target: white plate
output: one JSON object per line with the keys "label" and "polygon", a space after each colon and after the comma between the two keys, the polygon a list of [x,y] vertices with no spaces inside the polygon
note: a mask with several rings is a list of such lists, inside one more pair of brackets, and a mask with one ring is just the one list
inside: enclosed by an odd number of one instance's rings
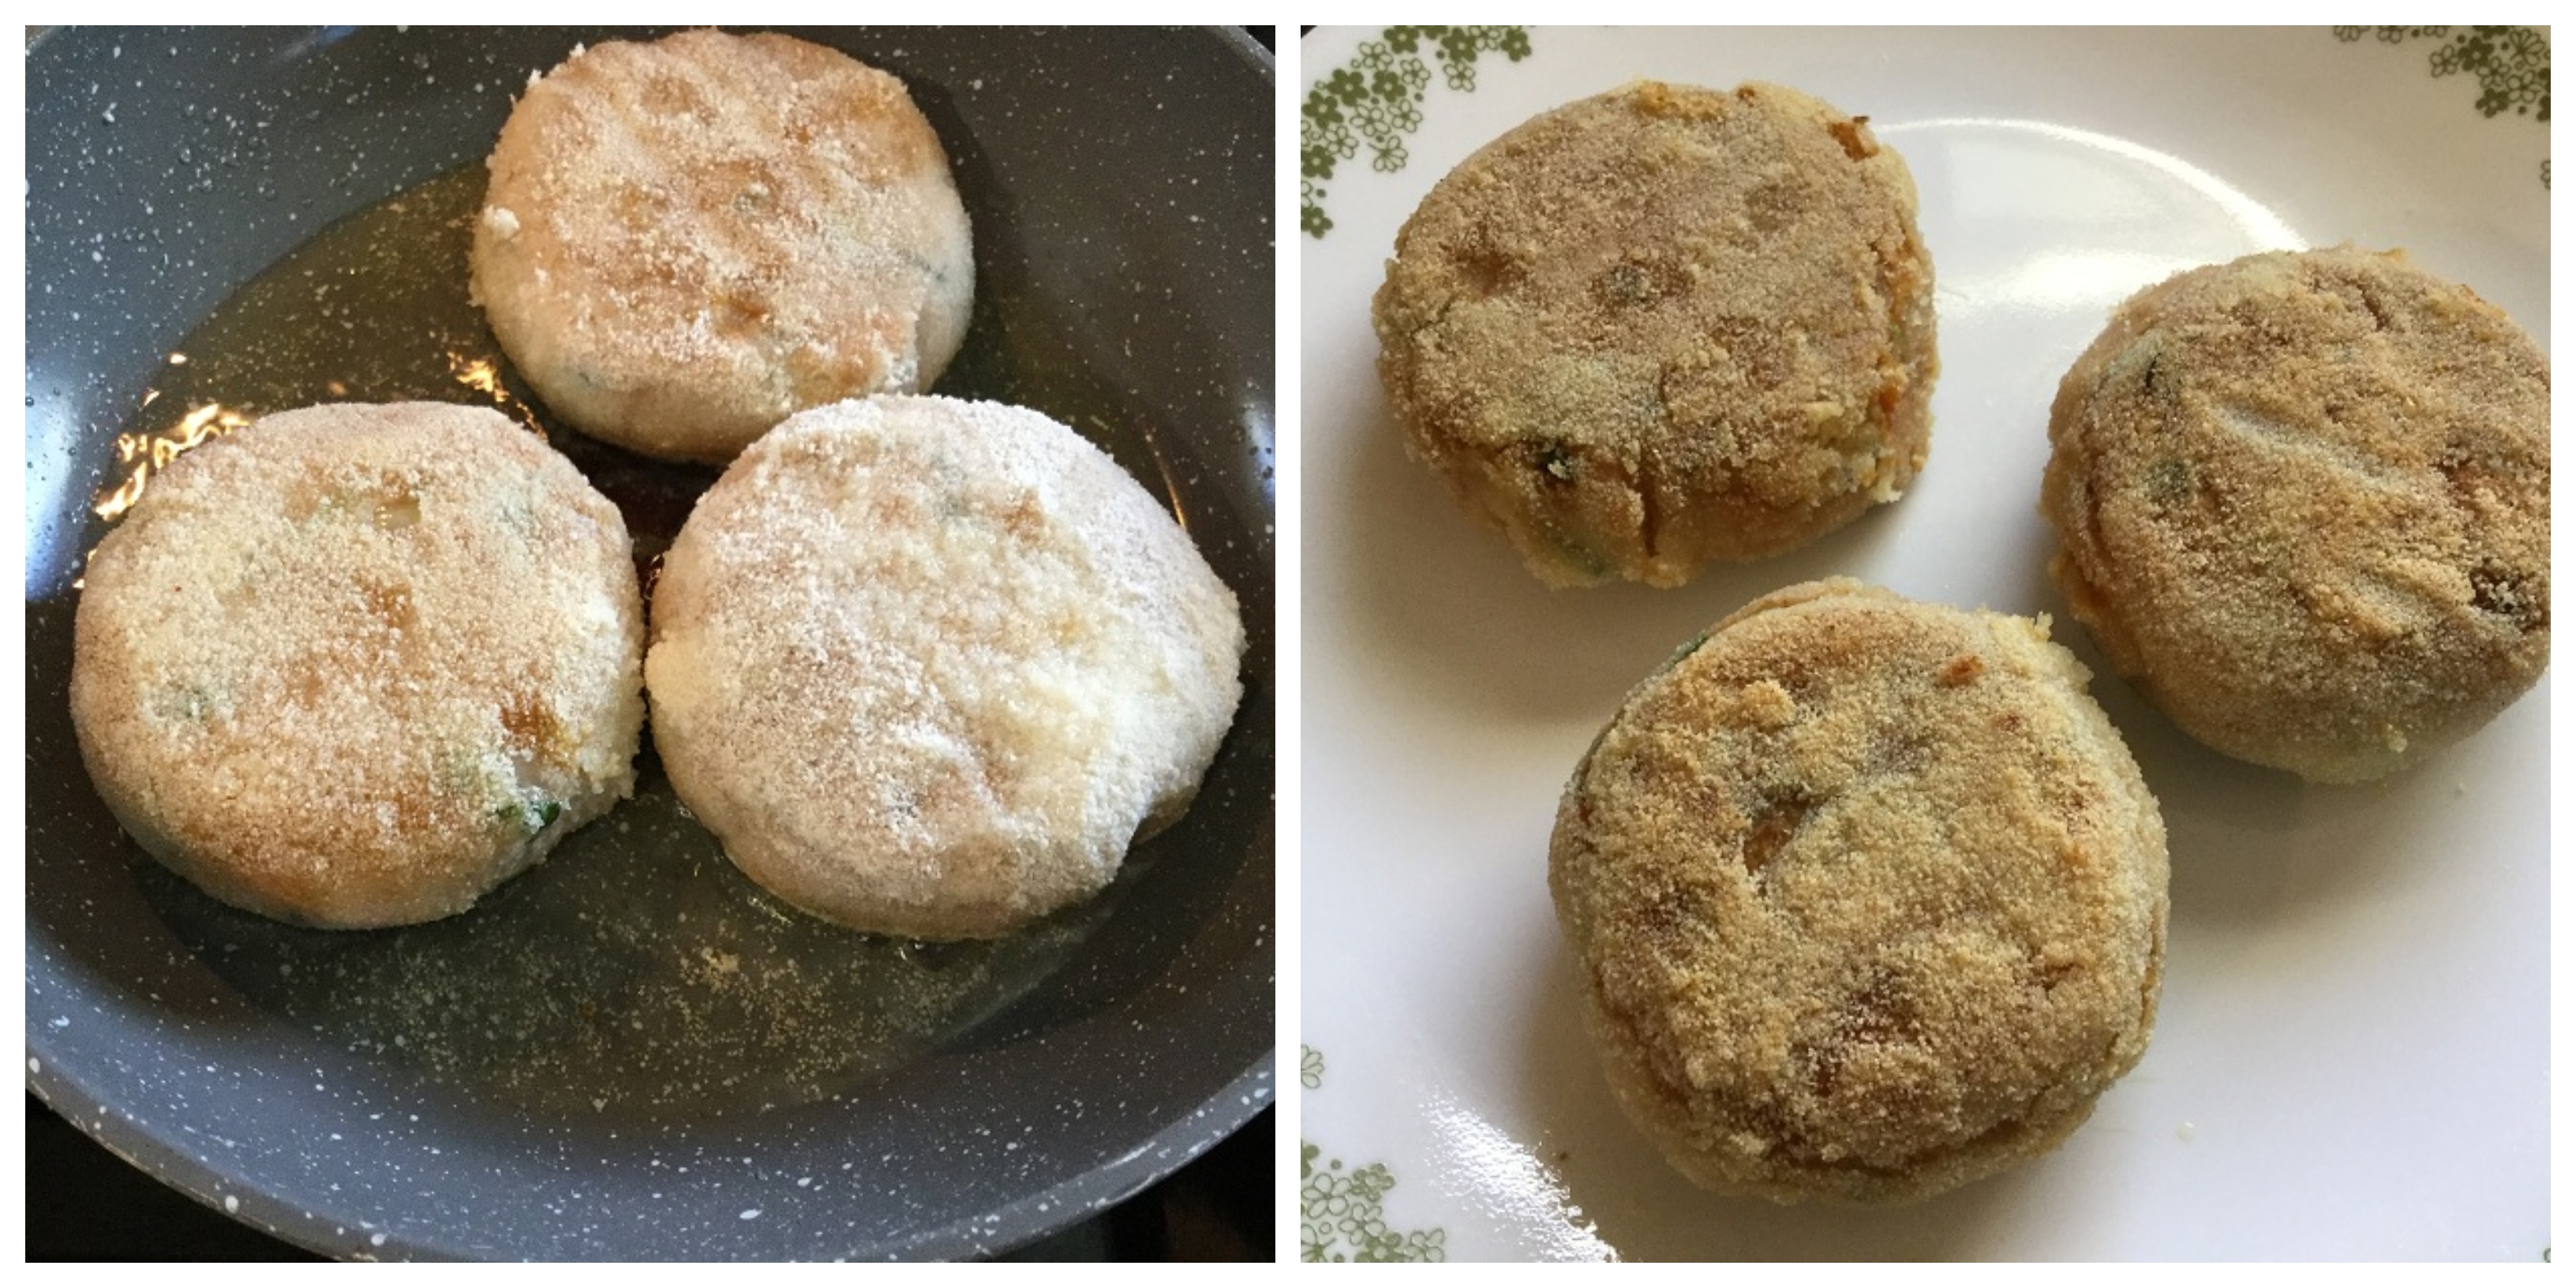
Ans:
{"label": "white plate", "polygon": [[[2223,758],[2190,741],[2113,677],[2042,571],[2054,539],[2035,509],[2048,405],[2059,377],[2125,295],[2178,269],[2276,246],[2400,245],[2548,339],[2548,128],[2514,106],[2547,88],[2547,48],[2449,33],[2293,31],[1532,31],[1396,49],[1375,28],[1306,37],[1308,214],[1303,250],[1304,1254],[1314,1257],[2540,1258],[2548,1238],[2548,682],[2479,734],[2390,783],[2329,789]],[[2174,872],[2167,976],[2154,1045],[2062,1150],[2005,1175],[1908,1208],[1785,1207],[1702,1194],[1669,1169],[1615,1108],[1588,1045],[1543,878],[1552,813],[1565,777],[1626,689],[1692,633],[1772,587],[1842,572],[1928,600],[2055,617],[2162,801]],[[1778,80],[1859,114],[1911,164],[1937,274],[1941,357],[1930,462],[1904,499],[1791,556],[1708,572],[1688,588],[1549,592],[1403,455],[1376,379],[1368,305],[1398,227],[1434,181],[1479,145],[1539,111],[1639,76],[1714,85]],[[1343,114],[1401,148],[1381,159],[1362,128],[1319,180],[1314,88],[1348,67],[1361,100]]]}

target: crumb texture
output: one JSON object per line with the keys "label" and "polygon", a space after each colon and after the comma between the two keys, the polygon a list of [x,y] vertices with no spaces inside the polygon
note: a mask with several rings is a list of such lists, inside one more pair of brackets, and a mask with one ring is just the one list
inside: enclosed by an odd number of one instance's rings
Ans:
{"label": "crumb texture", "polygon": [[1244,635],[1235,600],[1166,509],[1099,449],[1040,413],[993,403],[885,395],[801,413],[749,449],[691,513],[656,588],[648,677],[657,745],[679,793],[753,879],[799,907],[855,928],[938,939],[997,936],[1106,887],[1134,838],[1179,816],[1215,755],[1240,697]]}
{"label": "crumb texture", "polygon": [[2549,633],[2549,363],[2537,344],[2498,309],[2405,258],[2351,248],[2265,253],[2180,274],[2127,300],[2062,381],[2053,408],[2042,507],[2062,541],[2050,571],[2116,667],[2184,729],[2221,752],[2330,783],[2381,778],[2482,726],[2533,684],[2546,667]]}
{"label": "crumb texture", "polygon": [[1624,578],[1677,586],[1709,560],[1743,560],[1791,549],[1898,495],[1926,459],[1936,358],[1932,265],[1915,227],[1916,192],[1903,160],[1856,119],[1796,90],[1754,83],[1726,91],[1644,81],[1540,115],[1482,149],[1441,180],[1402,229],[1374,308],[1382,377],[1411,454],[1444,479],[1466,512],[1502,530],[1536,576],[1561,587]]}
{"label": "crumb texture", "polygon": [[899,80],[833,50],[777,34],[739,36],[702,29],[647,43],[607,42],[580,52],[528,87],[500,134],[471,248],[474,291],[505,350],[550,406],[585,432],[655,456],[722,463],[791,412],[854,396],[927,390],[961,345],[970,312],[973,278],[969,225],[941,144]]}
{"label": "crumb texture", "polygon": [[491,409],[424,403],[322,406],[271,415],[176,460],[93,553],[76,616],[71,708],[91,774],[120,823],[151,853],[219,899],[278,919],[343,928],[405,924],[451,915],[540,858],[565,835],[630,793],[642,719],[640,602],[629,537],[617,510],[556,452]]}
{"label": "crumb texture", "polygon": [[1549,874],[1561,924],[1584,981],[1591,1030],[1620,1103],[1677,1168],[1706,1188],[1776,1200],[1906,1201],[1941,1192],[2053,1149],[2147,1048],[2158,996],[2167,910],[2166,838],[2156,804],[2116,731],[2084,691],[2084,669],[2031,620],[1924,605],[1843,579],[1783,589],[1734,615],[1633,691],[1577,769],[1558,810]]}

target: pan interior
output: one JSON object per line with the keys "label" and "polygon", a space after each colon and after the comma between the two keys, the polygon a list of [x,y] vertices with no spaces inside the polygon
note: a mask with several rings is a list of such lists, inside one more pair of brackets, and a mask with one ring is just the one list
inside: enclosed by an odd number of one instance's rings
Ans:
{"label": "pan interior", "polygon": [[397,931],[338,933],[295,929],[222,906],[144,858],[95,799],[69,728],[64,692],[80,561],[154,450],[265,412],[322,401],[421,398],[491,404],[543,434],[624,511],[646,575],[715,471],[645,461],[556,425],[508,365],[466,296],[466,223],[511,86],[597,33],[334,30],[50,33],[30,48],[28,947],[29,1087],[119,1153],[208,1203],[321,1251],[358,1256],[652,1257],[961,1255],[1003,1248],[1061,1226],[1173,1169],[1267,1104],[1272,944],[1268,79],[1202,33],[806,32],[904,76],[954,158],[978,240],[977,310],[964,348],[936,392],[1033,405],[1089,436],[1173,506],[1242,603],[1251,640],[1243,709],[1189,817],[1139,848],[1106,895],[994,944],[927,945],[845,932],[786,908],[741,877],[673,796],[648,747],[630,800],[461,917]]}
{"label": "pan interior", "polygon": [[[808,1103],[915,1058],[973,1027],[1063,962],[1110,907],[1095,900],[1000,941],[932,944],[847,932],[792,910],[742,878],[681,806],[649,754],[638,798],[568,840],[560,852],[465,915],[397,930],[356,934],[305,930],[225,907],[159,870],[140,869],[148,899],[198,957],[257,1004],[332,1042],[421,1070],[474,1096],[549,1110],[703,1115]],[[713,471],[653,462],[558,425],[515,372],[468,297],[462,266],[483,187],[482,166],[469,163],[343,219],[236,291],[178,345],[137,409],[125,442],[167,446],[120,450],[122,472],[96,508],[109,518],[148,489],[153,469],[229,427],[313,401],[467,401],[495,407],[560,447],[622,508],[648,580]],[[1086,391],[1079,377],[1016,381],[1021,395],[1080,404]]]}

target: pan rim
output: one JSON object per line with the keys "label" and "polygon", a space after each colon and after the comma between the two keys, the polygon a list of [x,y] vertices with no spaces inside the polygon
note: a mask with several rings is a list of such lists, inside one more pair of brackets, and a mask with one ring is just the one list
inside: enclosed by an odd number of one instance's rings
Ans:
{"label": "pan rim", "polygon": [[[31,910],[23,920],[28,1090],[86,1135],[125,1161],[213,1210],[325,1255],[351,1256],[350,1231],[363,1231],[361,1256],[463,1257],[494,1254],[462,1247],[422,1225],[352,1221],[349,1210],[318,1204],[306,1212],[303,1193],[291,1200],[255,1187],[206,1151],[196,1150],[150,1106],[132,1114],[133,1098],[117,1095],[118,1073],[109,1056],[47,1026],[39,985],[55,994],[54,1004],[84,1005],[96,999],[83,990],[103,987],[138,1003],[117,1020],[146,1026],[156,1017],[140,1004],[140,988],[108,976],[90,979],[96,964],[63,943],[72,927]],[[1201,1102],[1176,1105],[1172,1118],[1131,1150],[1107,1161],[1090,1164],[1044,1190],[1022,1195],[983,1217],[906,1233],[888,1245],[904,1258],[995,1254],[1052,1232],[1134,1194],[1178,1169],[1275,1103],[1275,1035],[1263,1024],[1260,1054],[1229,1079],[1214,1060],[1192,1084],[1224,1083]],[[1267,88],[1274,74],[1274,58],[1237,29],[1201,28],[1199,34],[1216,36],[1210,57],[1239,62]],[[64,40],[64,28],[30,28],[26,50],[31,63]],[[1274,697],[1267,682],[1251,686],[1246,703]],[[1264,490],[1259,502],[1264,518],[1275,514],[1276,498]]]}

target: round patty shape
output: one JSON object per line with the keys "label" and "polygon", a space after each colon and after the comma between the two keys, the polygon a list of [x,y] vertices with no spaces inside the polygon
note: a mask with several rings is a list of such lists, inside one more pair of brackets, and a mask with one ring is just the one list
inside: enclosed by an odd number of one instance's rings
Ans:
{"label": "round patty shape", "polygon": [[1730,616],[1633,691],[1577,769],[1558,810],[1549,874],[1561,925],[1585,979],[1589,1023],[1617,1099],[1678,1170],[1709,1189],[1774,1200],[1912,1201],[2051,1150],[2089,1116],[2096,1097],[2144,1053],[2156,1011],[2167,914],[2167,854],[2159,810],[2118,734],[2084,689],[2086,670],[2030,619],[1920,604],[1843,579],[1784,588]]}
{"label": "round patty shape", "polygon": [[2549,367],[2545,353],[2496,307],[2392,254],[2342,249],[2267,253],[2182,273],[2129,299],[2064,378],[2054,403],[2042,508],[2063,542],[2049,568],[2077,618],[2091,628],[2109,661],[2184,730],[2223,753],[2325,782],[2357,782],[2387,775],[2483,725],[2532,685],[2547,665],[2549,612]]}
{"label": "round patty shape", "polygon": [[91,776],[119,822],[150,854],[218,899],[274,918],[328,928],[382,927],[445,918],[540,859],[563,837],[631,793],[643,714],[641,602],[628,534],[619,513],[560,455],[492,409],[414,403],[326,405],[271,415],[177,459],[92,553],[76,615],[71,711]]}
{"label": "round patty shape", "polygon": [[1729,92],[1640,81],[1542,114],[1486,146],[1441,180],[1402,229],[1374,308],[1383,380],[1413,456],[1444,479],[1465,511],[1501,528],[1533,573],[1555,587],[1626,578],[1669,587],[1687,582],[1707,560],[1745,560],[1794,548],[1897,496],[1926,459],[1936,358],[1931,265],[1915,227],[1916,192],[1903,161],[1856,119],[1793,89],[1751,83]]}
{"label": "round patty shape", "polygon": [[747,875],[791,904],[855,929],[927,939],[994,938],[1107,887],[1133,840],[1180,816],[1212,761],[1240,698],[1244,634],[1234,599],[1165,508],[1110,458],[1067,427],[1027,408],[927,397],[882,396],[802,412],[751,446],[696,506],[672,548],[655,591],[647,677],[656,743],[676,790]]}
{"label": "round patty shape", "polygon": [[973,278],[968,222],[939,141],[898,80],[832,50],[780,35],[736,36],[702,29],[647,43],[610,42],[580,52],[526,89],[501,133],[472,247],[473,289],[506,353],[552,409],[586,433],[658,457],[722,463],[791,412],[852,396],[927,389],[958,350],[968,324]]}

